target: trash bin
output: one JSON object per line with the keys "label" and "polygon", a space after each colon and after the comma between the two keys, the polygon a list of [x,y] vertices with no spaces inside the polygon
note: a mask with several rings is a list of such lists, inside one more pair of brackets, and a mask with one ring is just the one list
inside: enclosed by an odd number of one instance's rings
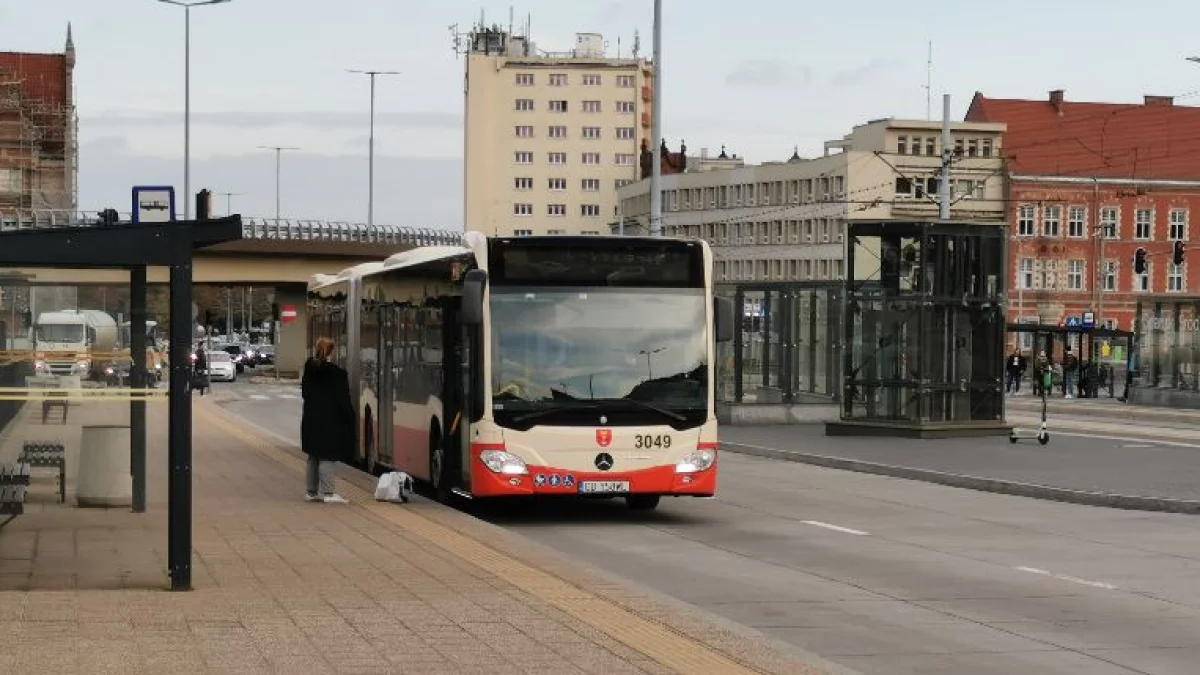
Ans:
{"label": "trash bin", "polygon": [[129,425],[97,425],[83,427],[76,480],[76,496],[78,507],[132,507],[132,479],[130,467],[131,435]]}

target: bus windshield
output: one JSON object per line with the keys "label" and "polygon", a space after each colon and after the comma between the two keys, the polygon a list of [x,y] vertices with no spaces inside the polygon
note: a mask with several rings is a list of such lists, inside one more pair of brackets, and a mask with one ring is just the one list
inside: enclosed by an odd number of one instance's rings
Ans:
{"label": "bus windshield", "polygon": [[703,289],[674,289],[494,287],[491,292],[492,387],[494,411],[505,417],[552,409],[594,408],[598,402],[608,403],[613,411],[653,409],[673,413],[703,413],[708,409],[708,366],[705,293]]}

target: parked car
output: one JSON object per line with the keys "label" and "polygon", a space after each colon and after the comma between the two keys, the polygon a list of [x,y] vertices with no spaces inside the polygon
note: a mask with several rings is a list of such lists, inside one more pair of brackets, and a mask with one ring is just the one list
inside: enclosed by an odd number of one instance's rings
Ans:
{"label": "parked car", "polygon": [[216,381],[235,382],[237,377],[237,367],[229,354],[223,351],[214,351],[206,355],[210,381]]}

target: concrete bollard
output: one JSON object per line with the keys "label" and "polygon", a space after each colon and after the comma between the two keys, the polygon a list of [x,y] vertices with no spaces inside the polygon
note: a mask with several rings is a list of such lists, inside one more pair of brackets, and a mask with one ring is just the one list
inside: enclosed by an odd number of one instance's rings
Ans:
{"label": "concrete bollard", "polygon": [[132,478],[130,468],[130,427],[126,425],[97,425],[83,427],[76,482],[76,498],[78,507],[132,507]]}

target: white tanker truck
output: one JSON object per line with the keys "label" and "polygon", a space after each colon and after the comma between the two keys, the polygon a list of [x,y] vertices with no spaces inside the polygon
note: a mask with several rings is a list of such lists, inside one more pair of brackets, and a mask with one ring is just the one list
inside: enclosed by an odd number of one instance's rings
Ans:
{"label": "white tanker truck", "polygon": [[78,376],[84,379],[103,379],[107,368],[119,358],[118,331],[116,322],[112,316],[100,310],[63,310],[39,314],[33,328],[35,371],[37,375]]}

